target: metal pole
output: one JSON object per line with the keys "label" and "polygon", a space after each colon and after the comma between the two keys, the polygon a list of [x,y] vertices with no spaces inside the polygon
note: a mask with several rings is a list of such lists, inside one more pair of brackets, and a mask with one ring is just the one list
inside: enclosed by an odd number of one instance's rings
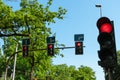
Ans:
{"label": "metal pole", "polygon": [[[16,62],[17,54],[15,54],[14,61],[14,66],[13,73],[12,80],[14,80],[15,76],[15,74]],[[15,52],[17,52],[18,48],[18,44],[17,44]]]}
{"label": "metal pole", "polygon": [[98,8],[100,8],[100,17],[102,17],[102,7],[101,9],[102,6],[98,4],[99,5],[94,5]]}
{"label": "metal pole", "polygon": [[100,6],[100,17],[102,17],[102,8]]}
{"label": "metal pole", "polygon": [[113,80],[113,70],[111,68],[107,68],[106,70],[105,68],[105,80]]}
{"label": "metal pole", "polygon": [[7,66],[5,73],[4,80],[6,80],[7,75],[8,65]]}
{"label": "metal pole", "polygon": [[113,80],[112,75],[113,75],[113,71],[109,68],[108,69],[108,74],[109,80]]}
{"label": "metal pole", "polygon": [[108,73],[106,69],[104,67],[105,79],[106,80],[108,80]]}

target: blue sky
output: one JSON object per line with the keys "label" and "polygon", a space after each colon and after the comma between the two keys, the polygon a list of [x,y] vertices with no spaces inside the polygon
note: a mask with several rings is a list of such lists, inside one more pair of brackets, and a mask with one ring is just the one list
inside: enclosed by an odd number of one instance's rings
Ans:
{"label": "blue sky", "polygon": [[[114,1],[116,0],[53,0],[53,5],[51,6],[51,10],[55,11],[60,6],[67,9],[68,12],[67,13],[65,16],[64,20],[56,20],[56,22],[55,24],[51,24],[50,26],[53,33],[56,33],[56,40],[60,41],[58,42],[64,44],[67,46],[74,46],[74,34],[84,34],[84,43],[83,43],[85,47],[84,50],[84,55],[75,55],[75,50],[73,49],[68,49],[62,50],[59,52],[64,54],[64,58],[62,58],[58,56],[57,57],[53,59],[53,64],[67,64],[68,66],[73,65],[74,65],[77,67],[79,67],[81,65],[88,66],[92,68],[95,72],[96,74],[97,80],[105,80],[104,77],[103,69],[99,66],[98,65],[97,61],[99,60],[97,52],[98,49],[99,51],[99,45],[97,41],[98,31],[97,26],[96,28],[96,23],[100,16],[100,9],[95,7],[96,4],[101,4],[102,6],[102,15],[107,17],[114,21],[115,33],[116,38],[116,42],[117,50],[120,50],[120,45],[117,44],[120,44],[120,37],[119,39],[120,33],[120,9],[119,11],[120,5],[120,1],[118,0]],[[16,9],[19,5],[19,0],[17,0],[10,2],[6,0],[2,0],[5,2],[10,5],[13,5],[13,8]],[[38,0],[42,3],[44,3],[48,0]],[[2,43],[1,44],[2,46]]]}

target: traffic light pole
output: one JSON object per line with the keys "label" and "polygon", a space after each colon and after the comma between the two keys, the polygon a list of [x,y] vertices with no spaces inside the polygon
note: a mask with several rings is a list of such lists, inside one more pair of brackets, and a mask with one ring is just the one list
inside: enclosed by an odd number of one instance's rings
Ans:
{"label": "traffic light pole", "polygon": [[112,74],[113,76],[113,69],[112,71],[109,67],[108,70],[109,80],[113,80]]}
{"label": "traffic light pole", "polygon": [[114,80],[113,77],[113,70],[110,68],[106,69],[108,70],[105,69],[105,80]]}
{"label": "traffic light pole", "polygon": [[[72,47],[58,47],[53,49],[62,49],[62,50],[66,49],[75,48],[74,46]],[[44,50],[48,50],[46,49],[37,49],[35,50],[30,50],[28,51],[33,51]],[[83,47],[85,47],[84,45]]]}

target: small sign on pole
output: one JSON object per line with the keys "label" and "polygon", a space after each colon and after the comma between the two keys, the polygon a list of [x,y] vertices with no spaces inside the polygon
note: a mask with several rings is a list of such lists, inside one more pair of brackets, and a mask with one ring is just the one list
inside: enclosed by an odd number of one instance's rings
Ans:
{"label": "small sign on pole", "polygon": [[84,41],[84,34],[75,34],[74,37],[74,41]]}
{"label": "small sign on pole", "polygon": [[55,37],[47,37],[47,43],[55,43]]}
{"label": "small sign on pole", "polygon": [[29,45],[30,43],[30,39],[28,38],[22,40],[22,45]]}

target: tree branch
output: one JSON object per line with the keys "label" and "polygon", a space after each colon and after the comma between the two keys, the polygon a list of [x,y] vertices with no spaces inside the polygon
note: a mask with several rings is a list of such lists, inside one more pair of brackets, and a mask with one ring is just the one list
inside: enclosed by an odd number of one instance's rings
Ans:
{"label": "tree branch", "polygon": [[0,34],[0,37],[4,37],[17,36],[29,36],[29,34],[19,34],[13,33],[15,34]]}

